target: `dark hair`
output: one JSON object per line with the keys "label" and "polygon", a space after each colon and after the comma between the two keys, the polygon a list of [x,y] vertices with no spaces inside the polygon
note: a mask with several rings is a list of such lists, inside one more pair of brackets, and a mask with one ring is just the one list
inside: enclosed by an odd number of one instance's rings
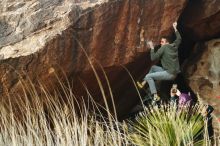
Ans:
{"label": "dark hair", "polygon": [[161,38],[167,39],[165,40],[170,43],[172,42],[172,37],[170,36],[162,36]]}

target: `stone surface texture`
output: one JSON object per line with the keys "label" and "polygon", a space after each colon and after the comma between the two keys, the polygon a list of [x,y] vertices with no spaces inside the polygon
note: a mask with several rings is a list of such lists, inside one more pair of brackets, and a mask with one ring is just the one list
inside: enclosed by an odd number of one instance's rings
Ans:
{"label": "stone surface texture", "polygon": [[[172,23],[178,20],[181,15],[186,36],[194,41],[200,41],[196,47],[192,48],[192,55],[195,51],[194,59],[188,59],[189,61],[194,60],[192,65],[186,64],[186,73],[189,74],[189,84],[194,91],[199,91],[208,97],[218,95],[219,90],[219,39],[210,40],[219,36],[220,30],[220,1],[202,0],[203,1],[171,0],[162,1],[160,0],[147,1],[143,0],[93,0],[88,1],[72,0],[1,0],[0,5],[0,92],[3,98],[7,95],[11,95],[22,92],[21,87],[20,79],[27,80],[30,78],[35,85],[40,80],[51,92],[57,83],[57,79],[54,73],[61,77],[64,73],[73,86],[73,90],[77,97],[86,97],[85,90],[82,85],[84,83],[98,102],[103,103],[100,88],[95,77],[91,64],[95,67],[102,82],[103,87],[106,91],[107,100],[110,100],[110,95],[105,77],[102,71],[104,69],[110,83],[119,115],[126,113],[137,101],[138,94],[135,88],[132,80],[124,67],[128,69],[135,80],[141,80],[149,68],[152,63],[149,58],[149,51],[144,42],[146,40],[152,40],[157,46],[161,36],[173,34]],[[207,39],[212,41],[200,42]]]}
{"label": "stone surface texture", "polygon": [[187,36],[196,41],[207,40],[209,40],[213,38],[214,37],[218,37],[220,34],[220,0],[192,0],[194,1],[189,1],[189,2],[186,8],[183,13],[183,20],[184,24],[183,25],[188,34],[187,35]]}
{"label": "stone surface texture", "polygon": [[[169,0],[161,2],[161,0],[147,1],[138,0],[104,1],[82,1],[60,0],[49,0],[45,1],[37,0],[28,0],[24,1],[12,0],[5,0],[0,2],[1,11],[0,16],[0,54],[2,59],[0,65],[1,91],[2,95],[17,93],[21,91],[19,79],[27,80],[27,74],[34,84],[39,80],[51,90],[56,82],[56,78],[53,73],[60,75],[64,72],[68,78],[73,81],[74,87],[76,94],[80,96],[83,92],[82,86],[78,80],[79,78],[85,82],[88,88],[97,99],[97,101],[102,102],[102,98],[99,90],[100,90],[89,61],[98,68],[97,62],[102,66],[108,75],[117,105],[118,111],[122,113],[130,108],[134,103],[137,92],[134,87],[133,83],[128,74],[122,66],[126,67],[131,71],[132,75],[138,75],[143,74],[143,70],[147,70],[151,63],[148,56],[148,50],[145,46],[140,47],[140,32],[142,28],[146,31],[141,34],[146,39],[153,40],[157,45],[161,35],[168,35],[172,33],[172,23],[177,20],[179,16],[186,4],[186,0],[181,0],[177,3],[173,0]],[[104,88],[108,90],[100,69],[98,69]],[[126,101],[128,106],[122,106]]]}
{"label": "stone surface texture", "polygon": [[187,78],[190,86],[194,91],[199,93],[202,99],[214,106],[217,110],[216,113],[220,114],[219,110],[220,100],[218,97],[220,94],[220,61],[219,57],[220,53],[220,39],[215,39],[202,43],[197,43],[193,50],[193,52],[191,56],[188,61],[186,69]]}

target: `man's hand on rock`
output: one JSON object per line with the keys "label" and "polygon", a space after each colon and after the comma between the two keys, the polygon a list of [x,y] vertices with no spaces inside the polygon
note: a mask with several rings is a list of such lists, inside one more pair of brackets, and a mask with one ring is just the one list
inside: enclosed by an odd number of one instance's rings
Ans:
{"label": "man's hand on rock", "polygon": [[177,31],[177,22],[174,22],[173,25],[174,30]]}
{"label": "man's hand on rock", "polygon": [[151,49],[154,49],[154,46],[152,41],[148,41],[147,43]]}

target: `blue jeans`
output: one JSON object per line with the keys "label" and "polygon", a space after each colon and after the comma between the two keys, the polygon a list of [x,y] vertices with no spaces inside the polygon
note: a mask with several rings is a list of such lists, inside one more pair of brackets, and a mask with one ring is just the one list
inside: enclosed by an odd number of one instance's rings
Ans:
{"label": "blue jeans", "polygon": [[148,82],[151,93],[152,94],[158,93],[157,92],[155,84],[155,80],[171,80],[175,79],[176,75],[170,73],[165,70],[161,67],[154,65],[153,65],[150,70],[148,74],[145,76],[144,80]]}

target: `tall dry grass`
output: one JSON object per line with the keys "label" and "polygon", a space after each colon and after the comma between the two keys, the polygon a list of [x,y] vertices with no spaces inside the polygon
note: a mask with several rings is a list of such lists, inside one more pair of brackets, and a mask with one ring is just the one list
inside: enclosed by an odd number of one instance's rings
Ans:
{"label": "tall dry grass", "polygon": [[[145,111],[139,114],[133,122],[120,122],[109,112],[107,116],[103,116],[100,110],[99,113],[99,105],[92,100],[92,97],[87,88],[88,96],[93,103],[93,106],[96,113],[89,110],[86,104],[77,105],[77,100],[73,93],[69,84],[66,85],[59,81],[60,85],[59,91],[55,90],[53,94],[49,93],[43,85],[39,84],[40,94],[32,83],[22,83],[24,92],[22,96],[20,95],[12,99],[15,101],[3,102],[0,103],[0,145],[5,146],[43,145],[54,146],[52,145],[61,146],[100,146],[128,146],[139,145],[137,146],[148,145],[155,146],[159,145],[163,146],[170,145],[174,146],[205,145],[203,146],[211,145],[203,118],[199,113],[202,105],[198,104],[193,107],[188,107],[188,106],[180,108],[173,104],[164,105],[160,108],[153,106],[150,108],[145,108]],[[219,140],[217,136],[215,136],[212,144],[217,145]],[[62,100],[64,95],[65,97],[66,101]]]}
{"label": "tall dry grass", "polygon": [[[76,102],[77,102],[76,98],[69,87],[61,84],[62,93],[57,91],[53,94],[49,93],[42,85],[40,86],[41,94],[37,92],[33,84],[29,83],[23,83],[24,94],[17,97],[14,101],[2,103],[0,105],[0,145],[9,146],[38,145],[46,145],[50,146],[54,145],[67,146],[83,146],[106,145],[113,146],[128,145],[127,137],[123,131],[123,126],[109,112],[110,119],[104,116],[100,113],[94,113],[88,110],[86,104],[82,104],[81,106],[77,106]],[[99,110],[98,105],[93,103],[95,107]],[[64,95],[67,101],[62,101]]]}

